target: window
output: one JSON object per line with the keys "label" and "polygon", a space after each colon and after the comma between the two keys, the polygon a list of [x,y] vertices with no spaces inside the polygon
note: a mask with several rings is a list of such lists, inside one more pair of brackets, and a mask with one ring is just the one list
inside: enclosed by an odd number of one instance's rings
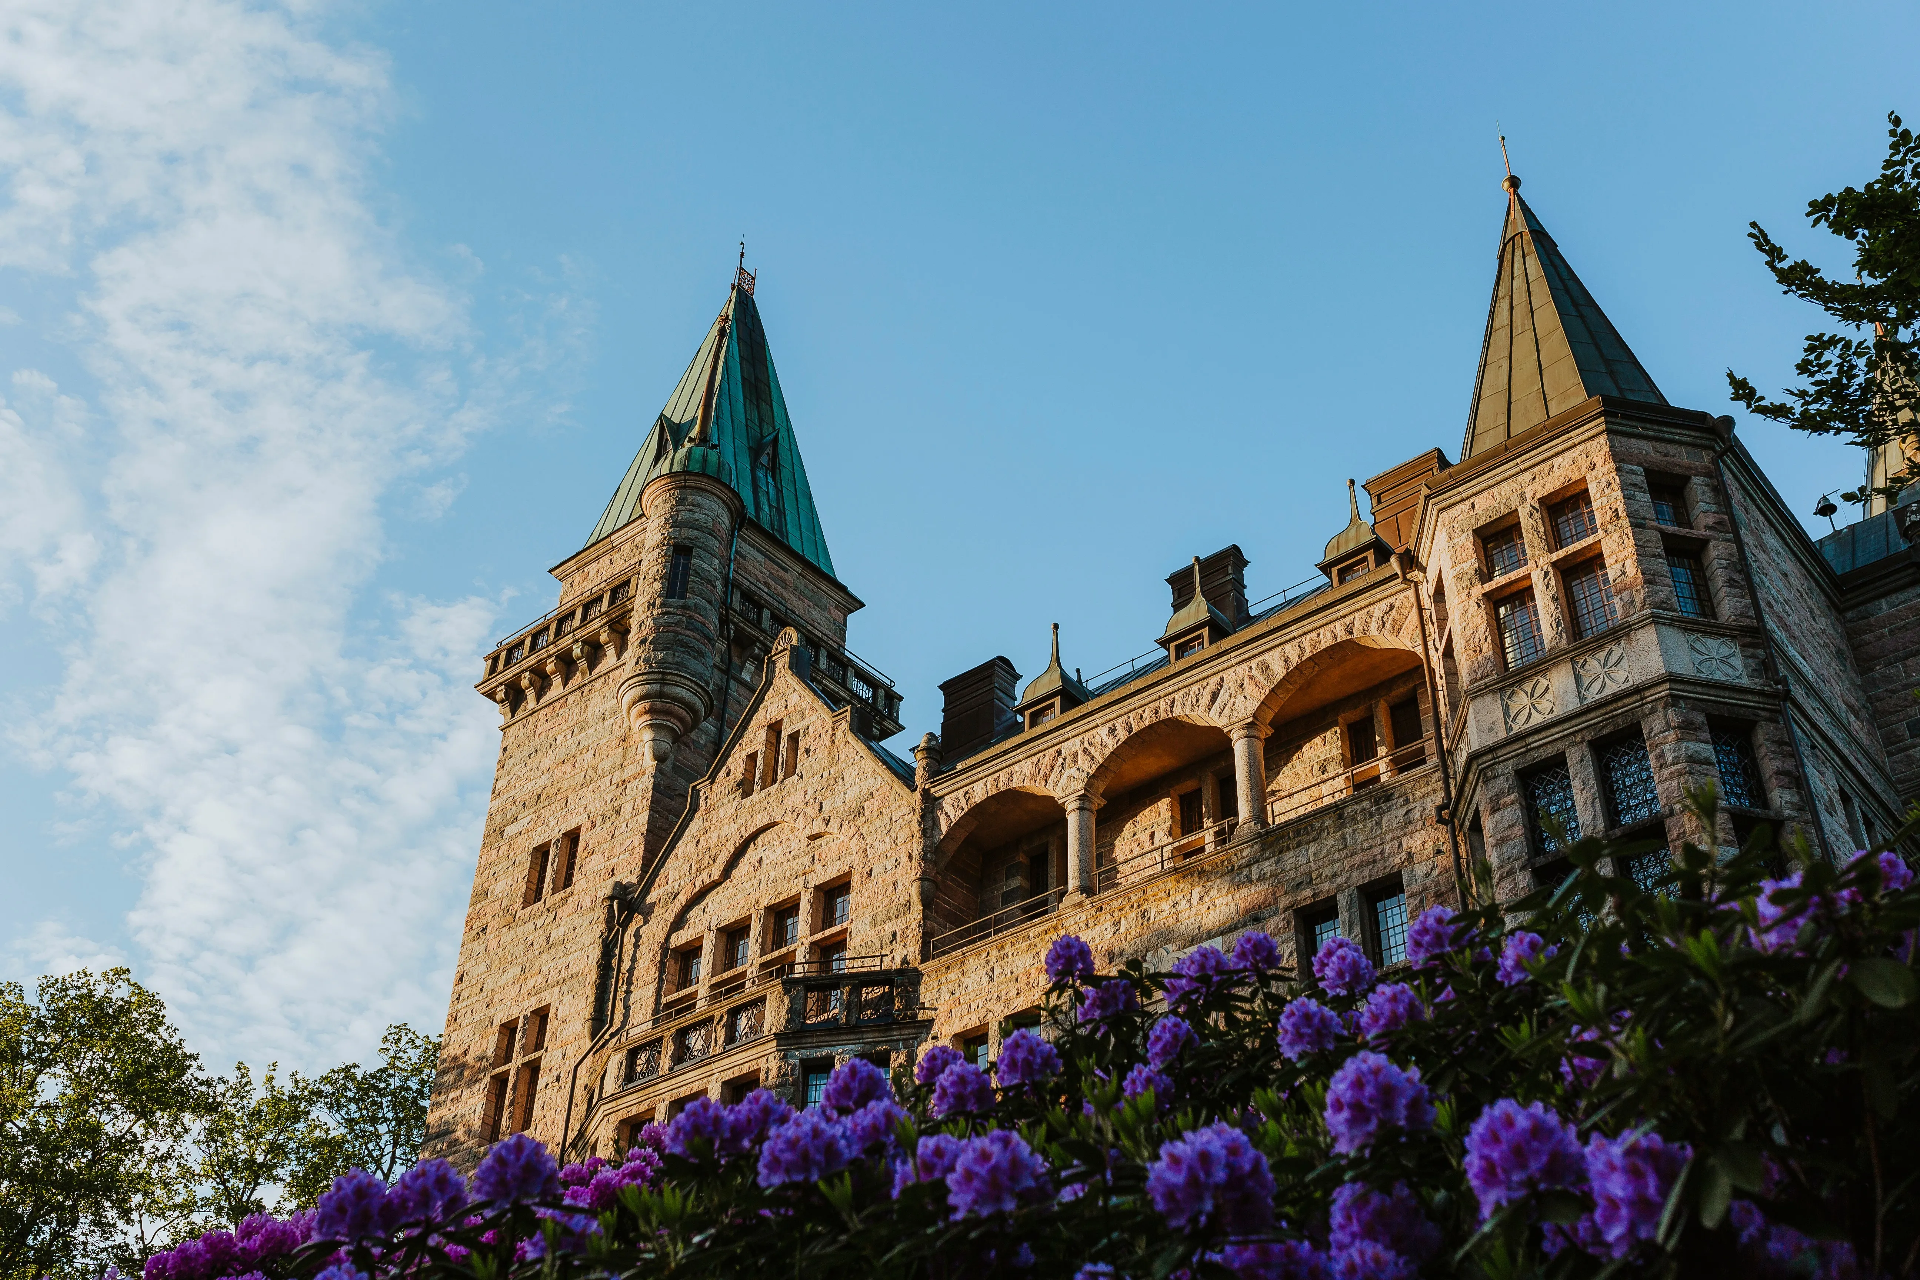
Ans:
{"label": "window", "polygon": [[530,1126],[537,1093],[541,1062],[536,1058],[522,1063],[516,1078],[514,1110],[511,1132],[520,1133]]}
{"label": "window", "polygon": [[811,1107],[820,1104],[833,1067],[832,1060],[817,1060],[803,1063],[803,1077],[804,1105]]}
{"label": "window", "polygon": [[538,1053],[544,1049],[548,1025],[550,1007],[544,1006],[527,1015],[523,1041],[522,1052],[528,1054]]}
{"label": "window", "polygon": [[1217,812],[1222,820],[1233,820],[1239,817],[1236,778],[1232,773],[1223,773],[1216,778],[1217,796]]}
{"label": "window", "polygon": [[1445,685],[1447,702],[1447,713],[1450,718],[1458,712],[1462,694],[1462,688],[1452,639],[1450,635],[1443,648],[1441,657],[1442,677]]}
{"label": "window", "polygon": [[553,845],[553,891],[557,892],[570,888],[574,882],[579,840],[579,832],[570,832],[556,840]]}
{"label": "window", "polygon": [[1759,781],[1752,748],[1751,731],[1745,727],[1709,722],[1709,728],[1718,776],[1721,801],[1726,805],[1754,809],[1766,809],[1766,799]]}
{"label": "window", "polygon": [[763,1024],[764,1001],[753,1001],[730,1010],[727,1018],[726,1035],[728,1045],[738,1044],[755,1038],[760,1035]]}
{"label": "window", "polygon": [[783,740],[783,721],[774,721],[765,728],[763,750],[761,754],[762,765],[760,783],[762,787],[774,785],[780,778],[779,766],[781,749]]}
{"label": "window", "polygon": [[816,957],[825,971],[834,973],[845,972],[847,968],[847,944],[842,941],[821,946]]}
{"label": "window", "polygon": [[755,497],[759,509],[755,514],[768,528],[784,534],[784,520],[777,474],[776,442],[769,442],[755,457],[753,469]]}
{"label": "window", "polygon": [[1691,527],[1690,515],[1685,498],[1684,481],[1677,478],[1655,477],[1650,476],[1648,480],[1650,496],[1656,523],[1674,527]]}
{"label": "window", "polygon": [[796,730],[786,735],[784,762],[781,775],[783,779],[794,777],[797,771],[800,749],[800,731]]}
{"label": "window", "polygon": [[1522,791],[1526,801],[1536,848],[1541,852],[1555,852],[1563,846],[1561,840],[1555,836],[1553,828],[1557,827],[1567,844],[1580,838],[1580,825],[1576,809],[1572,782],[1566,764],[1562,761],[1525,775],[1522,780]]}
{"label": "window", "polygon": [[1383,967],[1406,960],[1406,943],[1407,927],[1406,904],[1404,893],[1397,889],[1376,897],[1372,903],[1374,928],[1379,952],[1379,962]]}
{"label": "window", "polygon": [[1495,606],[1495,619],[1507,668],[1513,669],[1532,661],[1540,656],[1544,648],[1539,626],[1536,606],[1531,593],[1522,593],[1498,602]]}
{"label": "window", "polygon": [[1032,709],[1029,713],[1027,727],[1031,729],[1050,721],[1056,717],[1058,702],[1051,702],[1043,706]]}
{"label": "window", "polygon": [[749,796],[755,791],[759,768],[760,753],[756,751],[748,753],[744,758],[740,782],[740,791],[742,796]]}
{"label": "window", "polygon": [[772,945],[777,948],[789,947],[797,944],[800,936],[800,915],[798,906],[777,909],[774,914],[772,934],[773,941]]}
{"label": "window", "polygon": [[722,1102],[727,1105],[735,1105],[745,1100],[749,1094],[760,1087],[760,1077],[756,1074],[733,1078],[724,1082],[722,1086]]}
{"label": "window", "polygon": [[673,1036],[673,1063],[677,1065],[703,1058],[711,1051],[713,1024],[705,1020],[680,1028]]}
{"label": "window", "polygon": [[983,1031],[960,1036],[958,1047],[965,1062],[984,1070],[988,1065],[988,1035]]}
{"label": "window", "polygon": [[843,884],[826,889],[822,902],[822,929],[829,928],[847,923],[850,917],[850,907],[851,893],[850,884]]}
{"label": "window", "polygon": [[1594,534],[1598,529],[1596,515],[1588,493],[1584,490],[1548,508],[1548,518],[1555,532],[1556,545],[1561,548],[1570,546]]}
{"label": "window", "polygon": [[495,1044],[490,1065],[496,1068],[508,1065],[512,1061],[518,1029],[518,1020],[501,1023],[496,1032]]}
{"label": "window", "polygon": [[1649,893],[1660,893],[1666,890],[1672,864],[1669,850],[1663,849],[1636,856],[1628,860],[1624,869],[1625,873],[1641,891]]}
{"label": "window", "polygon": [[662,1043],[658,1039],[626,1050],[624,1064],[624,1082],[633,1083],[652,1078],[659,1073]]}
{"label": "window", "polygon": [[676,546],[672,548],[665,595],[667,599],[684,599],[687,595],[690,582],[692,555],[691,548]]}
{"label": "window", "polygon": [[726,970],[730,971],[745,966],[750,958],[750,931],[745,925],[727,931],[724,937],[722,955]]}
{"label": "window", "polygon": [[1617,607],[1604,561],[1595,559],[1566,571],[1564,578],[1575,636],[1581,638],[1593,636],[1611,627],[1618,619]]}
{"label": "window", "polygon": [[1300,951],[1299,964],[1303,973],[1318,950],[1334,937],[1341,935],[1338,911],[1335,902],[1329,899],[1297,912],[1295,923],[1296,947]]}
{"label": "window", "polygon": [[550,854],[550,845],[542,844],[534,849],[530,855],[526,881],[523,896],[523,906],[533,905],[541,900],[544,895]]}
{"label": "window", "polygon": [[1712,605],[1700,559],[1697,555],[1669,550],[1666,557],[1680,613],[1689,617],[1713,618]]}
{"label": "window", "polygon": [[697,986],[701,979],[702,964],[700,947],[696,945],[677,952],[675,958],[675,991],[683,991]]}
{"label": "window", "polygon": [[653,1112],[649,1111],[622,1119],[616,1126],[614,1150],[618,1152],[626,1152],[639,1145],[642,1130],[653,1121]]}
{"label": "window", "polygon": [[1484,537],[1483,542],[1490,577],[1497,578],[1524,567],[1529,563],[1520,527],[1516,525]]}
{"label": "window", "polygon": [[498,1141],[501,1137],[506,1115],[509,1084],[509,1075],[504,1071],[490,1078],[482,1124],[488,1143]]}
{"label": "window", "polygon": [[1333,938],[1340,936],[1339,919],[1336,915],[1313,922],[1311,926],[1312,954],[1317,954],[1318,950]]}
{"label": "window", "polygon": [[1201,636],[1177,644],[1173,655],[1175,659],[1181,659],[1200,652],[1205,647],[1205,637]]}
{"label": "window", "polygon": [[1178,801],[1180,836],[1190,836],[1200,831],[1203,825],[1203,809],[1201,791],[1197,788],[1180,794]]}
{"label": "window", "polygon": [[[1393,745],[1396,751],[1420,742],[1423,737],[1421,719],[1417,698],[1409,697],[1391,705],[1389,709],[1389,724],[1393,739]],[[1400,767],[1409,767],[1418,760],[1402,760]]]}
{"label": "window", "polygon": [[1373,720],[1370,716],[1349,722],[1346,727],[1346,732],[1350,766],[1355,766],[1374,759],[1378,753],[1376,732]]}
{"label": "window", "polygon": [[1339,567],[1337,571],[1337,584],[1344,584],[1357,579],[1365,575],[1370,571],[1371,565],[1367,559],[1363,558],[1348,563]]}
{"label": "window", "polygon": [[1615,827],[1626,826],[1660,817],[1660,806],[1648,750],[1643,738],[1637,735],[1603,746],[1598,753],[1601,777],[1606,791],[1609,808]]}

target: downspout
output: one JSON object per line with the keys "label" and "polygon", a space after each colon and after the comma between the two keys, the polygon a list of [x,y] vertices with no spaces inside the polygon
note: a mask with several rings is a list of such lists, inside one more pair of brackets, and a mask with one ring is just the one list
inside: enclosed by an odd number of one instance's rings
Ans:
{"label": "downspout", "polygon": [[[1415,582],[1414,594],[1422,641],[1422,665],[1435,731],[1435,738],[1451,857],[1461,909],[1466,910],[1466,881],[1459,844],[1457,817],[1454,809],[1449,746],[1445,739],[1442,709],[1432,668],[1426,609]],[[1425,580],[1425,570],[1420,569],[1421,581]]]}
{"label": "downspout", "polygon": [[1726,501],[1730,526],[1760,626],[1767,663],[1779,685],[1781,710],[1804,787],[1809,817],[1823,855],[1831,865],[1834,858],[1814,794],[1814,780],[1808,768],[1791,706],[1791,684],[1787,669],[1776,653],[1771,629],[1764,605],[1765,595],[1754,576],[1734,496],[1727,479],[1724,457],[1732,448],[1734,421],[1731,417],[1721,416],[1713,422],[1723,442],[1713,453],[1717,476]]}
{"label": "downspout", "polygon": [[[626,1029],[630,1018],[624,1015],[617,1025],[611,1025],[592,1040],[575,1062],[570,1070],[566,1110],[563,1117],[560,1150],[563,1156],[573,1144],[571,1133],[571,1117],[577,1092],[579,1072],[586,1062],[609,1040]],[[615,934],[617,938],[616,955],[624,958],[627,927],[632,919],[633,909],[627,901],[614,897],[609,902],[616,914]],[[614,989],[609,993],[609,1000],[617,993],[619,965],[616,965]]]}

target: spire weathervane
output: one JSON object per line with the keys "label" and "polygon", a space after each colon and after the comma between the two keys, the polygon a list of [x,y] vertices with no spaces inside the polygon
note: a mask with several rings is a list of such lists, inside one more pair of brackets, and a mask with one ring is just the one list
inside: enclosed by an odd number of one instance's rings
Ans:
{"label": "spire weathervane", "polygon": [[1501,186],[1511,194],[1516,194],[1521,184],[1521,180],[1513,174],[1507,148],[1505,135],[1501,132],[1499,139],[1506,175]]}
{"label": "spire weathervane", "polygon": [[739,256],[737,265],[735,286],[743,291],[749,296],[753,296],[757,274],[747,271],[744,266],[745,241],[744,233],[739,243]]}

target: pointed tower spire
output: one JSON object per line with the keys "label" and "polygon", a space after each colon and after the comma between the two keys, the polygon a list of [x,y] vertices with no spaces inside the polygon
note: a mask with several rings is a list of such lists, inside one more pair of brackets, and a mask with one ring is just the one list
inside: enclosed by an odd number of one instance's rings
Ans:
{"label": "pointed tower spire", "polygon": [[1495,283],[1461,459],[1479,454],[1598,394],[1664,405],[1666,400],[1518,192],[1522,181],[1510,171],[1502,183],[1508,202]]}
{"label": "pointed tower spire", "polygon": [[834,571],[754,297],[755,275],[744,268],[744,247],[727,300],[645,439],[588,539],[588,545],[615,532],[640,514],[640,493],[653,477],[677,471],[695,471],[715,476],[734,489],[744,504],[747,516],[827,574]]}

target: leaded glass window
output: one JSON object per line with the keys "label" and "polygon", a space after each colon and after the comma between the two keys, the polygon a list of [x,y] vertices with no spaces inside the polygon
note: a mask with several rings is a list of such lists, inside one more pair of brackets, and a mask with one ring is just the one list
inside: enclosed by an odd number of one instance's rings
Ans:
{"label": "leaded glass window", "polygon": [[1676,527],[1688,527],[1690,522],[1683,489],[1673,484],[1650,484],[1650,494],[1656,523]]}
{"label": "leaded glass window", "polygon": [[1536,605],[1531,594],[1524,593],[1499,602],[1495,607],[1496,622],[1506,663],[1509,668],[1518,667],[1539,657],[1543,650]]}
{"label": "leaded glass window", "polygon": [[1667,556],[1671,579],[1674,587],[1680,612],[1689,617],[1711,618],[1713,614],[1710,595],[1699,558],[1694,555],[1669,552]]}
{"label": "leaded glass window", "polygon": [[806,1064],[804,1071],[805,1105],[815,1106],[820,1104],[832,1069],[831,1062],[823,1064]]}
{"label": "leaded glass window", "polygon": [[1568,571],[1565,580],[1572,613],[1575,636],[1584,638],[1601,633],[1617,621],[1617,608],[1604,562],[1596,559]]}
{"label": "leaded glass window", "polygon": [[1499,577],[1524,567],[1528,562],[1524,541],[1519,527],[1515,526],[1487,536],[1483,542],[1491,577]]}
{"label": "leaded glass window", "polygon": [[1599,752],[1600,770],[1615,825],[1626,826],[1660,816],[1660,806],[1648,750],[1643,738],[1637,736],[1605,746]]}
{"label": "leaded glass window", "polygon": [[1597,532],[1597,519],[1589,495],[1584,491],[1549,508],[1549,517],[1554,528],[1557,545],[1564,548],[1582,540]]}
{"label": "leaded glass window", "polygon": [[1313,950],[1315,954],[1328,942],[1341,935],[1338,917],[1333,916],[1312,923]]}
{"label": "leaded glass window", "polygon": [[1664,892],[1671,869],[1671,855],[1665,848],[1627,859],[1626,873],[1640,890],[1650,893]]}
{"label": "leaded glass window", "polygon": [[1543,851],[1554,851],[1561,847],[1561,843],[1548,828],[1557,825],[1568,844],[1580,837],[1580,828],[1570,774],[1564,761],[1526,775],[1523,784],[1537,847]]}
{"label": "leaded glass window", "polygon": [[1373,904],[1376,932],[1380,953],[1380,962],[1384,967],[1406,959],[1407,918],[1404,892],[1378,898]]}
{"label": "leaded glass window", "polygon": [[1749,731],[1743,728],[1712,724],[1710,732],[1719,780],[1721,799],[1724,804],[1761,810],[1766,807],[1764,794],[1758,780]]}

